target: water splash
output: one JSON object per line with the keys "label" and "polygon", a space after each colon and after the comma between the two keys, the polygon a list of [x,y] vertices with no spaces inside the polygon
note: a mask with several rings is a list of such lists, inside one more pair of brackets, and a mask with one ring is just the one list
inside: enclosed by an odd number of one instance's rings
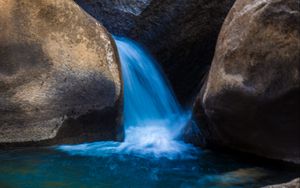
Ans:
{"label": "water splash", "polygon": [[185,114],[178,103],[172,91],[154,59],[136,43],[126,38],[115,37],[116,42],[121,61],[122,69],[122,74],[124,82],[124,123],[125,129],[133,126],[144,127],[148,127],[157,123],[162,127],[172,129],[173,137],[177,136],[189,118],[189,114]]}
{"label": "water splash", "polygon": [[190,158],[198,151],[191,145],[179,140],[180,135],[184,127],[190,119],[190,113],[184,112],[181,108],[155,60],[140,46],[131,40],[121,37],[114,37],[117,45],[122,67],[122,74],[124,82],[124,115],[125,140],[123,143],[109,142],[98,142],[73,146],[60,146],[59,150],[67,151],[72,154],[101,156],[115,153],[136,155],[144,157],[152,157],[156,158],[165,157],[169,159]]}

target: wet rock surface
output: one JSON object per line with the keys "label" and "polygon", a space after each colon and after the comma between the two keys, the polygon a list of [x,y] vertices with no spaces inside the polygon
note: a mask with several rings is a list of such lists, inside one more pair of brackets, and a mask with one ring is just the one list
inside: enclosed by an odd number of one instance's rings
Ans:
{"label": "wet rock surface", "polygon": [[281,184],[266,186],[262,188],[300,188],[300,178],[297,178],[289,182]]}
{"label": "wet rock surface", "polygon": [[[230,0],[221,1],[215,0],[195,0],[181,1],[167,0],[163,1],[157,0],[126,0],[121,1],[97,0],[76,0],[77,3],[98,20],[112,33],[116,35],[120,35],[132,38],[147,47],[161,65],[181,103],[186,104],[192,101],[193,96],[195,96],[201,85],[201,80],[207,71],[212,59],[218,34],[224,19],[234,1]],[[139,9],[138,13],[129,13],[132,8]],[[127,9],[119,9],[120,6],[127,7]]]}

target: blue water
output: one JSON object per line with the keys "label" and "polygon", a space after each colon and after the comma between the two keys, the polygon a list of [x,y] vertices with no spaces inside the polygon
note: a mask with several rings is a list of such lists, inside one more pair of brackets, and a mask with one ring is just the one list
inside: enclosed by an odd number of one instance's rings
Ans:
{"label": "blue water", "polygon": [[73,155],[101,156],[111,154],[129,154],[142,157],[151,158],[163,158],[174,159],[193,158],[200,151],[191,145],[187,144],[180,140],[182,130],[190,119],[190,113],[183,111],[159,67],[154,59],[139,45],[133,41],[122,37],[114,37],[117,46],[122,68],[122,75],[124,83],[124,108],[123,113],[124,119],[125,139],[123,143],[113,142],[99,142],[76,145],[58,146],[59,150],[67,152]]}
{"label": "blue water", "polygon": [[299,170],[284,168],[276,164],[269,165],[246,161],[234,156],[208,151],[203,151],[198,154],[197,158],[189,159],[146,158],[138,156],[134,156],[125,154],[105,152],[100,156],[87,156],[85,152],[84,155],[74,155],[49,148],[35,148],[33,149],[28,149],[4,151],[0,151],[0,188],[254,188],[258,188],[265,185],[288,181],[295,177],[299,176]]}
{"label": "blue water", "polygon": [[0,150],[0,188],[122,188],[234,188],[257,187],[287,181],[299,175],[299,169],[284,168],[280,166],[267,165],[246,161],[234,156],[202,150],[184,142],[180,139],[182,130],[190,118],[190,113],[182,110],[170,88],[159,67],[150,55],[140,46],[134,42],[125,38],[115,37],[122,66],[122,71],[124,83],[124,117],[125,139],[123,143],[110,141],[102,142],[87,143],[76,145],[65,145],[56,147],[15,150]]}
{"label": "blue water", "polygon": [[136,127],[147,127],[156,121],[163,121],[163,126],[169,129],[173,129],[173,134],[179,134],[176,130],[177,128],[181,129],[182,125],[174,122],[181,119],[186,120],[186,117],[183,116],[183,112],[172,91],[155,61],[151,56],[136,43],[128,39],[118,37],[115,38],[122,66],[122,75],[124,82],[124,123],[126,129],[133,126]]}

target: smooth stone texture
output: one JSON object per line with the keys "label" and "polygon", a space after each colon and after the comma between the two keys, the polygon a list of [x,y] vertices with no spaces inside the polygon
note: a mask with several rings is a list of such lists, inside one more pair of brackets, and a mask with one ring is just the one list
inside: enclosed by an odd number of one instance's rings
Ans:
{"label": "smooth stone texture", "polygon": [[194,115],[198,119],[201,131],[209,145],[228,147],[232,149],[251,153],[269,158],[300,163],[300,115],[300,89],[300,80],[299,76],[300,62],[299,48],[300,38],[299,20],[300,16],[298,0],[238,0],[227,17],[219,36],[215,56],[207,79],[194,105]]}
{"label": "smooth stone texture", "polygon": [[[226,0],[222,1],[216,0],[186,0],[182,1],[168,0],[163,1],[159,0],[74,0],[88,12],[101,22],[111,33],[131,38],[147,47],[151,53],[160,64],[166,74],[177,97],[182,104],[190,104],[200,88],[203,75],[207,73],[210,64],[212,60],[218,34],[225,17],[235,0]],[[138,9],[140,14],[134,14],[127,10],[134,9]],[[127,7],[127,9],[120,9],[120,5]]]}
{"label": "smooth stone texture", "polygon": [[119,112],[122,108],[122,84],[120,72],[120,67],[115,45],[111,37],[103,27],[93,18],[87,14],[75,3],[69,0],[41,0],[37,1],[19,0],[0,0],[0,145],[38,145],[62,143],[76,143],[84,141],[115,139],[121,134],[120,120],[121,116]]}

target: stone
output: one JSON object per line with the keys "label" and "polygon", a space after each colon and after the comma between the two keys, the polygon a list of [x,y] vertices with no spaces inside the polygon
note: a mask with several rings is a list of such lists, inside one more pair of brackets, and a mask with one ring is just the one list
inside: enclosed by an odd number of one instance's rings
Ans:
{"label": "stone", "polygon": [[287,183],[279,184],[275,185],[271,185],[263,187],[264,188],[300,188],[300,178],[297,178]]}
{"label": "stone", "polygon": [[215,54],[209,74],[198,96],[194,106],[194,115],[206,140],[206,145],[230,148],[236,150],[250,153],[269,158],[292,162],[300,164],[300,104],[300,80],[299,76],[300,64],[300,56],[299,51],[300,37],[299,20],[300,22],[299,1],[295,0],[237,0],[226,19],[221,30],[218,40]]}
{"label": "stone", "polygon": [[120,125],[122,104],[122,85],[119,61],[114,42],[110,35],[102,25],[86,13],[75,3],[69,0],[41,0],[37,1],[19,0],[0,0],[0,146],[9,146],[47,145],[61,143],[75,143],[96,140],[116,140],[122,137],[122,129]]}
{"label": "stone", "polygon": [[[171,84],[177,97],[182,104],[187,105],[191,104],[201,85],[201,81],[207,72],[212,60],[214,52],[216,40],[222,24],[226,16],[234,1],[235,0],[226,0],[222,1],[216,0],[186,0],[182,1],[166,0],[163,1],[159,0],[74,0],[88,12],[102,23],[112,34],[128,37],[137,41],[146,47],[160,64]],[[137,9],[136,13],[131,13],[130,9]],[[128,7],[121,9],[119,7]]]}

